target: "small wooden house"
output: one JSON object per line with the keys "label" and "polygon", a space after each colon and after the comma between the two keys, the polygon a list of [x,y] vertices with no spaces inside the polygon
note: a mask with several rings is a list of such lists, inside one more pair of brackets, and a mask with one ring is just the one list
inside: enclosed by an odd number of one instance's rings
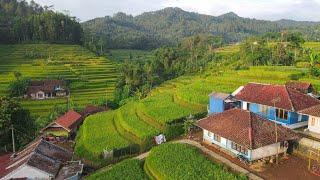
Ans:
{"label": "small wooden house", "polygon": [[70,110],[62,116],[61,116],[56,120],[52,123],[50,124],[42,130],[42,133],[48,136],[53,135],[51,136],[65,137],[69,137],[75,133],[79,127],[79,126],[82,122],[82,116],[78,113],[72,110]]}
{"label": "small wooden house", "polygon": [[68,93],[69,93],[65,82],[61,80],[43,80],[39,81],[31,81],[27,89],[26,97],[30,97],[29,98],[38,100],[45,99],[53,98],[58,97],[63,97],[68,95]]}
{"label": "small wooden house", "polygon": [[[260,159],[272,156],[286,152],[289,147],[290,141],[299,138],[291,129],[278,125],[276,127],[274,123],[256,114],[249,111],[237,108],[233,108],[224,112],[212,115],[197,122],[197,126],[203,129],[203,141],[209,144],[213,144],[220,147],[229,152],[236,155],[241,155],[250,161],[254,161]],[[277,139],[276,136],[276,130],[277,132]]]}

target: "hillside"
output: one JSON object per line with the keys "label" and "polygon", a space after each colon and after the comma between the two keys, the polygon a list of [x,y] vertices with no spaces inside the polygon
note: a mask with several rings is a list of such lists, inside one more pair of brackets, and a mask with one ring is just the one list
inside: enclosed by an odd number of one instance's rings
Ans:
{"label": "hillside", "polygon": [[[98,57],[82,47],[77,45],[34,44],[24,44],[22,45],[0,45],[0,55],[1,59],[0,64],[0,96],[7,95],[8,93],[8,85],[15,79],[14,72],[17,71],[21,73],[23,77],[34,79],[63,79],[70,82],[71,104],[76,107],[82,107],[94,101],[102,101],[107,98],[112,98],[116,80],[118,75],[115,64],[109,60],[102,57]],[[23,100],[22,102],[23,106],[31,110],[31,113],[38,116],[46,116],[52,111],[54,107],[60,105],[66,108],[67,99],[63,98],[62,99],[42,100],[38,101],[30,100]]]}
{"label": "hillside", "polygon": [[289,20],[269,21],[246,18],[240,17],[234,13],[229,13],[219,16],[213,16],[184,11],[179,8],[166,8],[152,12],[146,12],[135,17],[124,13],[118,13],[111,17],[109,16],[98,18],[82,23],[86,36],[87,42],[92,41],[92,36],[95,37],[96,44],[103,45],[104,48],[110,48],[115,49],[119,48],[144,49],[149,49],[165,45],[175,44],[184,37],[200,34],[211,34],[223,37],[225,42],[229,43],[234,42],[238,42],[251,35],[262,34],[268,32],[278,32],[285,29],[304,32],[307,38],[315,40],[319,38],[320,34],[315,30],[318,23],[312,22],[302,22]]}
{"label": "hillside", "polygon": [[46,42],[80,44],[82,34],[82,30],[81,26],[75,17],[71,17],[62,13],[51,10],[52,6],[48,7],[47,5],[43,7],[33,1],[9,0],[0,0],[0,43],[5,43],[9,44],[13,43],[30,42]]}
{"label": "hillside", "polygon": [[[95,165],[100,165],[108,160],[102,160],[100,155],[105,148],[110,149],[116,148],[121,149],[126,147],[130,144],[139,144],[142,152],[151,142],[151,137],[160,133],[164,133],[169,139],[184,131],[181,126],[177,126],[172,131],[172,125],[179,121],[179,119],[188,117],[190,114],[197,115],[207,112],[208,96],[212,91],[230,93],[240,86],[250,82],[254,82],[278,84],[283,84],[297,74],[307,74],[308,69],[289,66],[257,66],[242,70],[235,70],[229,65],[219,64],[212,64],[207,66],[207,70],[198,75],[184,76],[168,81],[151,91],[147,97],[143,99],[130,102],[117,110],[95,115],[86,120],[81,128],[81,132],[77,137],[77,141],[75,150],[77,155],[91,161],[95,162]],[[229,46],[217,50],[217,52],[223,54],[227,58],[231,54],[238,50],[238,46]],[[298,80],[310,82],[318,89],[320,89],[320,79],[304,75]],[[320,43],[306,43],[305,46],[317,49],[320,47]],[[112,132],[112,135],[105,136],[102,132]],[[103,146],[96,146],[96,142],[103,142]],[[121,138],[121,140],[115,140],[114,137]],[[124,141],[128,143],[116,143]]]}

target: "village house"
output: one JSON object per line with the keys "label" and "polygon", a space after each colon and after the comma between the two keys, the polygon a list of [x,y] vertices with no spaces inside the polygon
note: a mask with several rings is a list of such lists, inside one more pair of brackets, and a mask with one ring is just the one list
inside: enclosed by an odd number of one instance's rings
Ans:
{"label": "village house", "polygon": [[60,80],[43,80],[39,81],[31,81],[27,89],[26,97],[33,99],[41,100],[44,99],[67,96],[69,94],[68,90],[64,81]]}
{"label": "village house", "polygon": [[81,124],[83,119],[81,115],[81,114],[78,113],[72,110],[69,110],[68,112],[58,118],[43,129],[40,131],[47,136],[66,137],[72,137],[75,133]]}
{"label": "village house", "polygon": [[291,141],[297,139],[298,137],[295,133],[288,128],[278,125],[276,127],[275,123],[264,118],[259,115],[249,111],[237,108],[232,108],[234,109],[227,110],[221,113],[217,113],[200,120],[195,124],[203,130],[203,141],[209,144],[213,144],[235,155],[241,155],[250,161],[253,161],[283,153],[287,152],[288,148],[291,147]]}
{"label": "village house", "polygon": [[301,92],[296,88],[294,89],[285,85],[277,85],[254,83],[248,83],[248,84],[239,88],[233,93],[233,97],[240,102],[240,107],[244,110],[248,110],[257,114],[265,118],[283,125],[288,127],[292,129],[307,126],[309,117],[308,115],[300,113],[300,111],[311,107],[320,104],[320,101],[312,96]]}
{"label": "village house", "polygon": [[308,130],[311,132],[315,133],[320,134],[320,105],[316,105],[316,106],[311,107],[303,110],[299,112],[301,113],[309,116],[308,126]]}
{"label": "village house", "polygon": [[83,164],[79,161],[71,161],[73,154],[70,152],[58,146],[41,139],[37,140],[29,145],[23,150],[15,154],[11,155],[5,155],[0,157],[1,162],[0,165],[0,180],[13,179],[79,179],[82,172]]}

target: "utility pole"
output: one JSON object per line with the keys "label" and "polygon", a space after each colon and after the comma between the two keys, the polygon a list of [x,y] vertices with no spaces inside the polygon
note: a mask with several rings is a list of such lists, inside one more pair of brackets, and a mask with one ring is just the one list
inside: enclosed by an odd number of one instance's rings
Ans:
{"label": "utility pole", "polygon": [[11,126],[10,130],[11,128],[12,138],[12,143],[13,149],[13,153],[15,153],[15,144],[14,133],[14,129],[12,124]]}
{"label": "utility pole", "polygon": [[[276,123],[277,119],[276,108],[275,103],[280,101],[280,98],[278,97],[278,93],[276,96],[272,101],[275,112],[274,111],[274,116],[275,132],[275,141],[276,145],[278,142],[278,138],[277,125],[277,121]],[[278,164],[278,162],[279,148],[277,145],[276,158],[276,164]]]}

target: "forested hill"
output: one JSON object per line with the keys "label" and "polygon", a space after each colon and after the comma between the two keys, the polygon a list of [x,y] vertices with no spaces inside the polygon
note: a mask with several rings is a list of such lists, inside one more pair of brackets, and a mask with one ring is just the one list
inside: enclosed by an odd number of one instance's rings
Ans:
{"label": "forested hill", "polygon": [[77,20],[64,14],[50,10],[51,7],[42,7],[33,1],[28,3],[24,0],[0,0],[0,43],[9,43],[32,42],[57,42],[80,43],[82,34],[82,30],[81,26]]}
{"label": "forested hill", "polygon": [[123,48],[148,49],[165,45],[175,44],[181,38],[198,34],[210,34],[222,36],[226,42],[237,42],[251,35],[262,34],[268,32],[278,32],[286,29],[302,31],[314,39],[320,37],[320,33],[315,33],[314,28],[317,23],[313,22],[301,22],[288,20],[272,21],[268,21],[245,18],[240,17],[234,13],[228,13],[217,17],[213,16],[205,15],[192,12],[188,12],[178,8],[167,8],[157,11],[144,13],[135,17],[122,13],[116,13],[113,17],[107,16],[102,18],[98,18],[82,23],[82,25],[86,33],[86,38],[92,40],[87,42],[95,43],[95,42],[107,48]]}

